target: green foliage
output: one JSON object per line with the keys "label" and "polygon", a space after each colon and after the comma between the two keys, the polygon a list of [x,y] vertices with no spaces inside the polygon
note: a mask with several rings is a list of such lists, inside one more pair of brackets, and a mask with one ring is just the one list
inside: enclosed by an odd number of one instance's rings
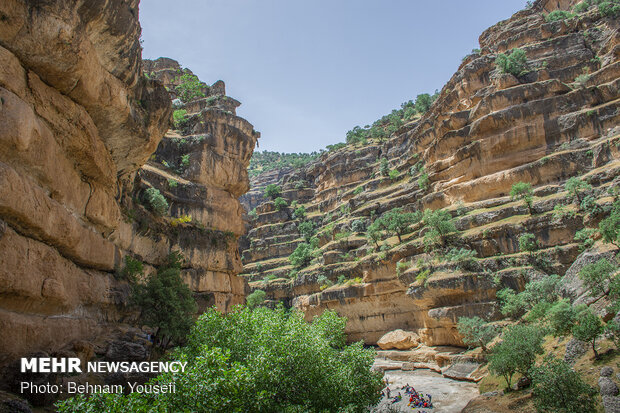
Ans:
{"label": "green foliage", "polygon": [[368,239],[375,243],[375,245],[378,249],[379,246],[378,241],[379,241],[383,238],[383,234],[381,228],[381,221],[377,220],[374,222],[367,228],[366,235]]}
{"label": "green foliage", "polygon": [[427,93],[417,95],[415,103],[415,108],[417,112],[423,114],[427,112],[430,108],[432,104],[436,99],[436,96],[432,96]]}
{"label": "green foliage", "polygon": [[576,201],[580,207],[582,202],[582,197],[581,192],[586,191],[591,189],[591,186],[586,182],[582,180],[578,177],[572,177],[565,182],[564,188],[568,193],[570,198]]}
{"label": "green foliage", "polygon": [[263,194],[264,198],[268,198],[275,199],[281,195],[282,191],[281,187],[275,184],[270,184],[265,187],[264,196]]}
{"label": "green foliage", "polygon": [[573,218],[577,215],[575,211],[568,208],[567,206],[558,204],[559,205],[555,205],[553,212],[553,216],[555,220],[561,220],[566,217]]}
{"label": "green foliage", "polygon": [[309,242],[312,237],[316,234],[316,229],[314,223],[311,221],[304,221],[298,225],[298,229],[299,233],[303,236],[307,243],[308,242]]}
{"label": "green foliage", "polygon": [[575,323],[577,316],[577,310],[566,299],[562,299],[553,304],[551,308],[549,309],[546,317],[552,330],[554,336],[558,337],[570,334],[571,331]]}
{"label": "green foliage", "polygon": [[410,231],[410,226],[416,223],[420,220],[420,213],[407,213],[401,208],[395,208],[383,214],[380,218],[375,221],[378,227],[384,230],[390,234],[397,235],[399,242],[402,242],[402,236]]}
{"label": "green foliage", "polygon": [[594,244],[595,240],[594,238],[597,232],[594,228],[585,228],[584,229],[577,231],[575,235],[575,240],[580,243],[580,249],[583,250],[589,248]]}
{"label": "green foliage", "polygon": [[460,270],[474,271],[478,269],[476,258],[477,256],[477,252],[466,248],[452,248],[446,253],[445,257],[447,261],[455,263]]}
{"label": "green foliage", "polygon": [[505,378],[509,388],[511,385],[512,377],[515,373],[519,373],[526,377],[530,377],[530,371],[536,359],[536,356],[543,353],[542,343],[544,338],[544,333],[539,326],[523,324],[513,326],[507,329],[503,335],[503,340],[494,346],[489,357],[489,369],[495,374],[500,375]]}
{"label": "green foliage", "polygon": [[559,21],[569,19],[575,16],[573,13],[567,11],[561,10],[555,10],[544,16],[545,17],[545,21],[548,22]]}
{"label": "green foliage", "polygon": [[604,241],[612,244],[619,248],[620,248],[620,201],[616,200],[608,217],[603,220],[599,223],[599,230],[601,234]]}
{"label": "green foliage", "polygon": [[474,348],[480,346],[485,351],[487,350],[486,345],[498,334],[498,329],[493,325],[476,316],[471,318],[465,317],[459,317],[457,325],[457,330],[462,337],[463,343]]}
{"label": "green foliage", "polygon": [[589,1],[585,0],[587,1],[583,1],[577,4],[573,7],[573,12],[576,13],[583,13],[587,11],[589,9],[590,5]]}
{"label": "green foliage", "polygon": [[248,308],[252,309],[262,305],[265,301],[266,297],[266,292],[262,290],[259,289],[254,291],[246,297],[246,301]]}
{"label": "green foliage", "polygon": [[530,215],[533,215],[533,211],[532,207],[533,203],[533,192],[531,184],[523,182],[518,182],[513,185],[510,192],[510,196],[512,200],[517,200],[515,199],[523,200],[529,211]]}
{"label": "green foliage", "polygon": [[426,283],[432,274],[432,273],[431,269],[423,269],[416,277],[416,282],[418,282],[424,285],[426,285]]}
{"label": "green foliage", "polygon": [[618,270],[618,266],[605,258],[602,258],[593,263],[585,265],[579,272],[579,276],[594,297],[604,294],[609,293],[609,286],[611,279],[611,275]]}
{"label": "green foliage", "polygon": [[180,129],[184,128],[187,122],[187,110],[183,109],[176,109],[178,110],[174,110],[173,115],[174,126],[176,129]]}
{"label": "green foliage", "polygon": [[177,181],[173,179],[168,179],[168,184],[169,188],[176,188],[178,185],[178,181]]}
{"label": "green foliage", "polygon": [[332,281],[328,279],[325,275],[322,274],[317,277],[317,284],[319,284],[321,290],[323,290],[330,287],[334,285]]}
{"label": "green foliage", "polygon": [[164,215],[168,210],[168,203],[165,197],[161,194],[159,190],[155,188],[147,188],[144,194],[146,200],[149,206],[152,211],[159,215]]}
{"label": "green foliage", "polygon": [[600,318],[596,315],[588,308],[582,311],[577,317],[577,322],[572,329],[572,333],[575,338],[582,341],[591,343],[592,349],[596,358],[598,358],[598,353],[596,350],[596,341],[603,332],[604,328]]}
{"label": "green foliage", "polygon": [[495,63],[500,70],[504,73],[508,73],[516,76],[520,76],[528,72],[529,72],[526,53],[523,49],[514,48],[509,54],[500,53],[496,59]]}
{"label": "green foliage", "polygon": [[429,188],[430,179],[427,173],[423,170],[417,181],[419,188],[425,191]]}
{"label": "green foliage", "polygon": [[209,308],[199,319],[187,340],[187,345],[175,351],[170,358],[188,363],[184,373],[164,373],[151,381],[161,383],[175,382],[177,392],[164,394],[134,393],[129,395],[115,394],[96,394],[89,398],[83,395],[59,404],[59,412],[64,413],[77,411],[118,413],[130,411],[138,413],[157,412],[279,412],[288,413],[311,412],[362,412],[379,401],[382,375],[371,370],[375,355],[374,350],[364,348],[361,342],[348,346],[344,345],[344,319],[329,311],[307,324],[301,312],[290,312],[280,307],[274,310],[261,307],[253,310],[244,308],[225,314]]}
{"label": "green foliage", "polygon": [[394,169],[389,172],[389,178],[392,180],[397,180],[400,175],[398,171],[399,170]]}
{"label": "green foliage", "polygon": [[359,219],[361,220],[356,220],[351,223],[351,230],[357,233],[362,233],[366,231],[367,227],[367,222],[364,220]]}
{"label": "green foliage", "polygon": [[182,155],[181,160],[181,165],[184,167],[188,167],[190,164],[190,154],[184,154],[186,155]]}
{"label": "green foliage", "polygon": [[157,329],[157,337],[167,337],[169,341],[177,341],[183,338],[191,328],[193,317],[197,309],[192,293],[180,276],[181,262],[180,255],[173,253],[168,258],[167,263],[158,268],[157,272],[150,275],[145,284],[135,285],[132,292],[132,300],[141,310],[141,319],[144,324]]}
{"label": "green foliage", "polygon": [[545,413],[571,413],[592,412],[596,411],[596,404],[595,399],[597,391],[582,380],[578,373],[573,370],[565,361],[551,357],[547,357],[541,365],[534,368],[532,374],[534,403],[538,412]]}
{"label": "green foliage", "polygon": [[[285,153],[266,151],[254,151],[248,169],[248,173],[251,178],[265,172],[290,168],[297,168],[307,164],[313,161],[319,156],[319,152],[305,153]],[[300,182],[303,188],[303,181]]]}
{"label": "green foliage", "polygon": [[616,1],[605,1],[598,4],[598,9],[601,15],[608,17],[616,17],[620,16],[620,2]]}
{"label": "green foliage", "polygon": [[120,274],[119,278],[127,280],[130,282],[136,282],[138,275],[142,274],[144,269],[143,264],[141,261],[135,259],[128,255],[126,255],[124,261],[125,261],[125,265]]}
{"label": "green foliage", "polygon": [[274,204],[276,211],[280,211],[288,206],[288,204],[286,200],[281,197],[277,197],[274,201]]}
{"label": "green foliage", "polygon": [[447,210],[431,210],[429,209],[425,210],[422,218],[424,225],[427,229],[424,235],[424,242],[427,247],[438,244],[443,245],[445,237],[447,234],[457,231],[451,215]]}
{"label": "green foliage", "polygon": [[295,209],[295,210],[293,213],[293,218],[302,220],[305,219],[307,214],[306,211],[305,207],[302,205]]}
{"label": "green foliage", "polygon": [[610,335],[613,340],[616,347],[620,349],[620,322],[619,322],[615,319],[613,319],[606,324],[605,328],[605,332],[609,335]]}
{"label": "green foliage", "polygon": [[305,267],[312,261],[315,248],[309,243],[304,242],[298,245],[294,252],[289,256],[289,261],[295,268],[300,269]]}
{"label": "green foliage", "polygon": [[390,171],[387,158],[383,157],[382,159],[381,157],[379,171],[382,176],[389,176]]}
{"label": "green foliage", "polygon": [[358,186],[360,187],[355,188],[353,192],[354,195],[358,195],[362,193],[363,191],[364,193],[364,188],[362,186]]}
{"label": "green foliage", "polygon": [[338,144],[331,145],[327,145],[326,148],[328,152],[336,151],[347,146],[345,143],[336,143]]}
{"label": "green foliage", "polygon": [[250,219],[255,220],[258,218],[258,214],[255,207],[247,214],[249,215]]}
{"label": "green foliage", "polygon": [[501,307],[501,311],[503,315],[516,319],[522,316],[527,310],[527,304],[525,303],[524,296],[520,294],[516,294],[511,288],[506,288],[501,290],[497,291],[496,295]]}
{"label": "green foliage", "polygon": [[186,103],[198,98],[205,97],[205,93],[203,91],[206,85],[199,80],[197,76],[189,73],[185,73],[178,79],[180,83],[175,88],[178,95],[181,100]]}
{"label": "green foliage", "polygon": [[534,252],[538,251],[538,243],[535,235],[530,233],[525,233],[520,235],[518,240],[519,244],[519,248],[521,252],[525,252],[529,253],[530,257],[532,257]]}

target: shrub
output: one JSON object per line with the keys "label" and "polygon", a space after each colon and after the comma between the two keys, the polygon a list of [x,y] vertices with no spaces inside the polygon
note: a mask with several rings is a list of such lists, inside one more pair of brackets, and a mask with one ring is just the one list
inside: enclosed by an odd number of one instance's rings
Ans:
{"label": "shrub", "polygon": [[312,237],[316,234],[316,229],[314,223],[311,221],[307,221],[303,222],[298,225],[298,229],[299,233],[303,236],[307,243],[308,242],[309,242]]}
{"label": "shrub", "polygon": [[347,279],[346,278],[344,275],[341,275],[338,277],[337,284],[341,285],[345,283]]}
{"label": "shrub", "polygon": [[592,313],[588,307],[577,316],[577,323],[573,326],[572,331],[573,336],[578,340],[590,343],[595,357],[598,359],[598,353],[596,350],[596,341],[601,334],[603,333],[604,329],[603,325],[599,317]]}
{"label": "shrub", "polygon": [[255,220],[258,218],[258,214],[256,208],[253,208],[248,214],[250,218],[250,219]]}
{"label": "shrub", "polygon": [[168,179],[168,184],[169,188],[176,188],[178,185],[178,181],[177,181],[173,179]]}
{"label": "shrub", "polygon": [[516,294],[513,290],[509,288],[504,288],[506,289],[499,290],[496,294],[498,300],[500,304],[501,312],[504,316],[510,317],[514,319],[517,319],[523,315],[527,310],[527,305],[524,299],[524,296],[520,294]]}
{"label": "shrub", "polygon": [[382,176],[389,176],[390,172],[387,158],[383,157],[384,158],[381,158],[380,164],[379,171]]}
{"label": "shrub", "polygon": [[616,17],[620,15],[620,5],[617,0],[615,1],[605,1],[598,4],[598,9],[600,13],[604,16],[609,17]]}
{"label": "shrub", "polygon": [[416,282],[418,282],[422,284],[422,285],[426,285],[426,283],[432,274],[432,273],[431,269],[424,269],[426,270],[422,270],[416,277]]}
{"label": "shrub", "polygon": [[512,200],[517,200],[515,199],[523,200],[529,211],[530,215],[533,215],[533,211],[532,207],[533,203],[533,192],[531,184],[523,182],[518,182],[513,185],[510,192],[510,196]]}
{"label": "shrub", "polygon": [[173,112],[173,118],[174,126],[176,129],[180,129],[184,128],[187,122],[187,110],[183,109],[178,109]]}
{"label": "shrub", "polygon": [[312,245],[304,242],[298,245],[294,252],[289,256],[289,261],[295,268],[300,269],[305,267],[312,261],[314,249]]}
{"label": "shrub", "polygon": [[427,93],[417,95],[415,103],[415,108],[417,112],[423,114],[427,112],[436,98]]}
{"label": "shrub", "polygon": [[457,329],[462,338],[464,344],[475,347],[480,346],[485,351],[487,351],[486,345],[496,336],[498,332],[496,327],[480,318],[476,316],[471,318],[463,317],[459,317],[457,325]]}
{"label": "shrub", "polygon": [[591,247],[595,242],[594,238],[597,232],[594,228],[585,228],[584,229],[577,231],[574,239],[580,243],[580,249],[583,250]]}
{"label": "shrub", "polygon": [[173,218],[171,221],[171,225],[174,227],[178,226],[180,224],[188,223],[192,221],[192,216],[190,215],[184,214],[179,217]]}
{"label": "shrub", "polygon": [[281,197],[277,197],[274,201],[274,204],[276,211],[281,211],[282,209],[287,207],[288,205],[287,201]]}
{"label": "shrub", "polygon": [[466,248],[454,248],[447,252],[445,257],[448,261],[456,263],[458,268],[463,269],[461,270],[475,271],[477,268],[476,262],[477,252]]}
{"label": "shrub", "polygon": [[500,53],[496,59],[495,63],[500,70],[504,73],[508,73],[517,76],[521,76],[529,71],[527,62],[527,58],[526,54],[524,50],[515,48],[508,54]]}
{"label": "shrub", "polygon": [[293,213],[293,217],[296,219],[298,219],[302,220],[306,218],[306,210],[304,206],[302,205],[295,209]]}
{"label": "shrub", "polygon": [[611,276],[617,269],[617,265],[616,265],[605,258],[602,258],[593,263],[585,265],[579,272],[579,276],[591,293],[593,297],[607,293]]}
{"label": "shrub", "polygon": [[538,412],[559,413],[592,412],[596,411],[596,390],[584,382],[579,375],[565,361],[550,357],[547,357],[541,365],[534,368],[532,373],[533,385],[533,394],[536,407]]}
{"label": "shrub", "polygon": [[264,304],[266,297],[266,292],[262,290],[259,289],[254,291],[250,294],[247,296],[246,301],[247,306],[252,309]]}
{"label": "shrub", "polygon": [[166,264],[158,268],[157,272],[150,275],[145,284],[135,285],[132,294],[132,301],[141,309],[141,319],[144,324],[157,329],[156,337],[165,337],[168,341],[160,341],[165,349],[171,341],[177,341],[183,338],[189,331],[193,323],[193,317],[197,309],[192,293],[180,277],[181,259],[179,253],[171,253]]}
{"label": "shrub", "polygon": [[334,285],[332,281],[328,279],[325,275],[322,274],[317,277],[317,284],[319,284],[321,290],[328,288]]}
{"label": "shrub", "polygon": [[190,155],[188,154],[184,154],[186,155],[182,155],[181,160],[181,165],[186,168],[190,165]]}
{"label": "shrub", "polygon": [[165,197],[161,194],[159,190],[155,188],[148,188],[145,192],[145,197],[151,210],[159,215],[163,215],[167,212],[168,208],[168,203]]}
{"label": "shrub", "polygon": [[510,388],[512,377],[515,373],[519,373],[526,377],[530,377],[530,371],[536,359],[536,356],[543,353],[542,343],[544,337],[544,333],[538,326],[532,325],[516,325],[506,330],[503,336],[503,340],[494,346],[489,357],[489,369],[494,373],[504,377]]}
{"label": "shrub", "polygon": [[351,227],[352,231],[356,232],[357,233],[362,233],[366,231],[367,226],[367,222],[364,220],[359,219],[361,220],[356,220],[352,222]]}
{"label": "shrub", "polygon": [[555,205],[554,209],[552,214],[555,220],[561,220],[565,217],[574,218],[576,215],[576,211],[569,209],[567,206],[558,204],[559,205]]}
{"label": "shrub", "polygon": [[587,0],[580,2],[573,7],[573,12],[576,13],[583,13],[587,11],[589,9],[590,5],[589,1]]}
{"label": "shrub", "polygon": [[567,11],[561,10],[555,10],[544,16],[545,17],[545,21],[548,22],[559,21],[569,19],[575,16],[573,13]]}
{"label": "shrub", "polygon": [[422,190],[426,191],[429,187],[430,180],[428,174],[424,171],[418,178],[418,187]]}
{"label": "shrub", "polygon": [[521,252],[527,252],[532,259],[534,252],[538,251],[538,243],[536,238],[534,234],[528,233],[520,235],[518,240],[519,244],[519,248]]}
{"label": "shrub", "polygon": [[398,179],[399,175],[400,175],[398,171],[399,170],[391,170],[389,173],[389,177],[391,180],[395,180]]}
{"label": "shrub", "polygon": [[282,191],[281,187],[275,184],[269,184],[265,189],[264,194],[264,198],[268,198],[275,199],[281,195]]}
{"label": "shrub", "polygon": [[360,187],[355,188],[353,192],[354,195],[358,195],[362,193],[363,191],[364,193],[364,188],[362,186],[358,186]]}
{"label": "shrub", "polygon": [[184,372],[160,374],[152,383],[176,383],[176,392],[161,394],[144,393],[120,394],[97,394],[90,397],[81,396],[59,403],[59,412],[64,413],[78,411],[119,413],[128,411],[141,413],[152,412],[337,412],[360,412],[379,402],[382,374],[371,371],[376,351],[364,348],[361,342],[345,347],[344,320],[329,310],[309,323],[305,321],[301,312],[288,311],[281,307],[274,310],[262,307],[256,309],[242,308],[224,315],[212,308],[201,315],[187,340],[186,346],[176,350],[170,358],[188,362]]}
{"label": "shrub", "polygon": [[123,269],[120,274],[122,279],[127,280],[131,282],[135,282],[138,276],[143,273],[143,263],[140,261],[135,259],[128,255],[126,255],[124,261],[125,261],[125,265]]}
{"label": "shrub", "polygon": [[184,102],[189,102],[197,98],[205,97],[205,93],[201,90],[206,86],[199,80],[197,76],[189,73],[184,73],[186,74],[181,75],[179,79],[180,83],[175,88],[178,95],[180,99]]}
{"label": "shrub", "polygon": [[437,244],[443,245],[445,241],[444,240],[446,235],[457,230],[456,229],[451,215],[448,211],[442,210],[434,210],[425,210],[422,218],[424,225],[427,229],[426,233],[424,235],[424,242],[427,247]]}

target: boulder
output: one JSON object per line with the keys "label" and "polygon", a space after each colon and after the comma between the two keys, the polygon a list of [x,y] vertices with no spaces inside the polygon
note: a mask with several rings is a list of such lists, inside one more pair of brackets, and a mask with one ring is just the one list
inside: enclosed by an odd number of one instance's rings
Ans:
{"label": "boulder", "polygon": [[419,337],[416,333],[403,330],[399,329],[390,332],[381,337],[376,344],[383,350],[392,349],[407,350],[418,346],[419,341]]}

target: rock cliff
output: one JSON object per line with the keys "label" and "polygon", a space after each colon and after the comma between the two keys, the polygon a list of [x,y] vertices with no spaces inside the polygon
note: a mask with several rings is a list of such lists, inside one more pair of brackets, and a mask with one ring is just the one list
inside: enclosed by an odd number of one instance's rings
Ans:
{"label": "rock cliff", "polygon": [[[596,223],[602,211],[612,202],[607,189],[618,187],[620,166],[619,103],[620,71],[618,21],[593,7],[571,18],[549,19],[548,12],[572,9],[576,1],[541,1],[488,29],[480,37],[480,50],[468,55],[425,115],[400,127],[385,143],[372,138],[363,143],[325,152],[316,162],[278,178],[289,206],[278,208],[273,201],[260,200],[261,187],[274,177],[256,178],[257,186],[244,201],[247,209],[256,208],[248,218],[251,227],[243,246],[244,271],[252,290],[266,290],[269,301],[282,301],[305,312],[308,320],[329,308],[348,318],[347,329],[349,339],[374,344],[387,332],[398,329],[416,332],[424,345],[463,345],[455,327],[458,317],[478,315],[491,320],[500,318],[495,293],[502,288],[522,289],[528,280],[552,273],[563,274],[579,254],[580,246],[574,239],[576,231]],[[444,209],[458,230],[441,239],[441,248],[429,249],[425,241],[431,228],[422,220],[414,224],[402,238],[384,236],[375,245],[361,229],[396,207],[403,213]],[[319,247],[312,252],[313,260],[302,269],[293,268],[288,258],[304,241],[302,221],[313,222]],[[526,53],[526,69],[516,75],[501,72],[495,62],[500,54],[509,55],[515,47]],[[592,187],[582,195],[591,201],[587,211],[573,203],[563,185],[570,177],[579,177]],[[532,209],[510,196],[511,187],[520,181],[533,185]],[[532,232],[538,241],[537,251],[530,256],[519,249],[519,235]],[[478,260],[464,262],[448,258],[452,249],[474,251]],[[300,206],[305,206],[306,216],[293,213]],[[383,161],[392,174],[380,174]]]}
{"label": "rock cliff", "polygon": [[[225,96],[224,82],[204,87],[206,98],[179,103],[188,115],[183,132],[170,130],[172,116],[171,97],[175,99],[175,87],[184,71],[173,60],[142,61],[139,39],[138,0],[66,1],[39,1],[11,0],[0,3],[0,238],[0,366],[32,352],[76,354],[82,357],[105,356],[133,341],[144,344],[140,330],[129,328],[137,316],[128,303],[130,286],[119,278],[127,255],[145,263],[145,275],[163,262],[170,251],[179,251],[185,259],[183,275],[202,307],[215,305],[223,311],[244,300],[247,283],[236,275],[242,268],[236,240],[244,231],[238,198],[249,189],[247,167],[259,134],[233,111],[239,103]],[[166,209],[156,215],[144,195],[150,187],[158,190],[166,201]]]}

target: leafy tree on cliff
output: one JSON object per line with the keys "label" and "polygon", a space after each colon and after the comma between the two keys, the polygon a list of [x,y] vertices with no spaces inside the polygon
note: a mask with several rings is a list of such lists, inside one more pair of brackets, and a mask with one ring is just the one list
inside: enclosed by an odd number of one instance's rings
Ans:
{"label": "leafy tree on cliff", "polygon": [[451,215],[448,211],[442,210],[432,210],[428,209],[424,211],[422,220],[427,230],[424,236],[424,242],[427,247],[437,244],[443,245],[445,242],[445,236],[456,231],[456,228]]}
{"label": "leafy tree on cliff", "polygon": [[262,290],[259,289],[254,291],[250,294],[247,296],[246,301],[248,307],[252,309],[257,307],[263,304],[266,298],[266,292]]}
{"label": "leafy tree on cliff", "polygon": [[275,184],[270,184],[265,187],[264,196],[263,194],[264,198],[270,198],[275,200],[277,198],[281,195],[282,191],[281,187]]}
{"label": "leafy tree on cliff", "polygon": [[175,350],[170,359],[188,362],[184,372],[162,374],[150,382],[163,384],[175,382],[177,392],[164,394],[134,393],[128,395],[99,393],[88,398],[83,395],[58,403],[59,412],[97,412],[118,413],[131,411],[136,413],[159,412],[285,412],[362,412],[379,401],[383,375],[371,370],[375,357],[375,350],[364,348],[362,341],[346,347],[344,332],[345,320],[329,310],[309,323],[304,320],[303,313],[278,307],[274,310],[261,307],[254,309],[240,308],[225,315],[212,308],[200,316],[187,340],[186,346]]}
{"label": "leafy tree on cliff", "polygon": [[497,327],[476,316],[471,318],[465,317],[461,317],[458,319],[457,328],[458,332],[463,336],[463,343],[469,346],[480,346],[483,351],[487,351],[486,345],[499,333]]}
{"label": "leafy tree on cliff", "polygon": [[603,220],[599,224],[599,232],[601,233],[602,237],[605,242],[610,243],[614,245],[618,248],[620,248],[620,201],[616,200],[613,206],[609,216]]}
{"label": "leafy tree on cliff", "polygon": [[527,207],[530,215],[533,215],[533,208],[532,210],[533,202],[533,192],[531,184],[523,182],[518,182],[513,185],[510,192],[510,196],[512,200],[522,200]]}
{"label": "leafy tree on cliff", "polygon": [[396,235],[398,237],[399,243],[402,243],[402,236],[408,232],[409,232],[410,226],[420,221],[420,213],[407,213],[401,208],[395,208],[383,214],[380,219],[377,220],[377,225],[381,227],[389,233]]}
{"label": "leafy tree on cliff", "polygon": [[596,349],[596,341],[603,332],[604,328],[600,318],[596,315],[588,308],[582,311],[577,317],[577,323],[573,326],[572,331],[573,336],[580,341],[589,342],[591,345],[595,358],[598,359],[599,355]]}
{"label": "leafy tree on cliff", "polygon": [[508,54],[500,53],[497,57],[495,63],[502,73],[507,73],[511,74],[515,76],[520,76],[530,71],[529,70],[526,53],[524,50],[515,48]]}
{"label": "leafy tree on cliff", "polygon": [[157,329],[156,337],[161,338],[162,347],[167,347],[170,342],[178,341],[187,335],[193,323],[193,317],[197,309],[192,293],[180,276],[180,272],[182,260],[178,253],[171,253],[166,264],[158,268],[157,272],[150,275],[145,284],[135,285],[132,295],[133,301],[141,309],[141,318],[144,324]]}
{"label": "leafy tree on cliff", "polygon": [[190,73],[183,73],[178,80],[181,82],[176,87],[176,91],[179,97],[182,101],[186,103],[191,101],[195,99],[205,97],[205,93],[203,91],[206,85],[198,79],[198,77]]}
{"label": "leafy tree on cliff", "polygon": [[592,188],[591,185],[586,182],[578,177],[572,177],[565,182],[564,188],[568,193],[571,199],[575,200],[580,209],[583,200],[582,196],[582,192],[590,190]]}

